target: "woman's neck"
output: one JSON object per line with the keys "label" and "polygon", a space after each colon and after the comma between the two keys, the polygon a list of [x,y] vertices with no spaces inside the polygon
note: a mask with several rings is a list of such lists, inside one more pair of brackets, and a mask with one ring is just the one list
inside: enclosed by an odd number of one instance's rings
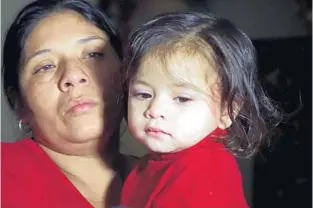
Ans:
{"label": "woman's neck", "polygon": [[[114,201],[119,199],[119,196],[114,196],[114,192],[119,194],[122,184],[122,182],[120,177],[111,167],[101,156],[96,154],[79,156],[75,155],[68,155],[59,153],[41,145],[42,148],[46,153],[60,169],[73,184],[81,193],[91,203],[96,207],[100,206],[104,207],[106,202],[109,200]],[[111,202],[114,204],[118,204],[118,201],[116,202]]]}

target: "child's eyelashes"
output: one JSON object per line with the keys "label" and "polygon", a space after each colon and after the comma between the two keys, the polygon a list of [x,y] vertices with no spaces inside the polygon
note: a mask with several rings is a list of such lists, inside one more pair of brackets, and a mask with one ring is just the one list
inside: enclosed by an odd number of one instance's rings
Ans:
{"label": "child's eyelashes", "polygon": [[189,97],[181,96],[177,96],[179,97],[174,98],[175,101],[180,104],[183,104],[191,102],[193,100]]}
{"label": "child's eyelashes", "polygon": [[[174,101],[174,103],[179,104],[187,104],[194,100],[190,97],[186,96],[172,96],[174,97],[169,96],[167,97],[168,98],[163,100],[165,103],[167,99],[169,102],[170,102],[170,100]],[[133,92],[132,94],[131,92],[131,97],[132,97],[138,100],[145,100],[156,99],[156,96],[151,93],[147,92]]]}
{"label": "child's eyelashes", "polygon": [[136,92],[133,94],[133,98],[134,97],[140,100],[145,100],[150,98],[153,96],[149,93],[145,92]]}

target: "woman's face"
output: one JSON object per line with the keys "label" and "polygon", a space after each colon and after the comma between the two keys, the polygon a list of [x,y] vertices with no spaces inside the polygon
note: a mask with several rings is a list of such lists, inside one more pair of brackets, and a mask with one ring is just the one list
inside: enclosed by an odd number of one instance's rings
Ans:
{"label": "woman's face", "polygon": [[21,109],[22,117],[32,128],[36,140],[47,147],[56,151],[71,154],[86,154],[86,147],[96,147],[100,138],[108,138],[121,119],[118,115],[118,99],[121,94],[121,86],[119,70],[120,62],[106,34],[77,13],[68,11],[53,14],[42,20],[37,24],[27,39],[20,69],[20,83],[24,104]]}

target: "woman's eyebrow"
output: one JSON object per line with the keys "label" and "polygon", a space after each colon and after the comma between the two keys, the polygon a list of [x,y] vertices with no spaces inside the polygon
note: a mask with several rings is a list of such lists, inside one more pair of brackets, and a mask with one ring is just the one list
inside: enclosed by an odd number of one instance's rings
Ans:
{"label": "woman's eyebrow", "polygon": [[26,63],[30,60],[36,56],[51,52],[53,50],[51,49],[41,49],[43,50],[39,50],[34,53],[31,55],[26,59]]}
{"label": "woman's eyebrow", "polygon": [[76,42],[82,44],[87,43],[91,41],[97,40],[101,40],[106,42],[107,40],[107,39],[97,36],[90,36],[88,37],[77,40],[79,41]]}
{"label": "woman's eyebrow", "polygon": [[[78,42],[76,43],[83,44],[96,40],[101,40],[106,42],[107,40],[104,38],[97,36],[87,36],[89,37],[82,38],[76,41]],[[51,49],[42,49],[37,51],[31,55],[26,59],[26,63],[36,56],[51,52],[53,50]]]}

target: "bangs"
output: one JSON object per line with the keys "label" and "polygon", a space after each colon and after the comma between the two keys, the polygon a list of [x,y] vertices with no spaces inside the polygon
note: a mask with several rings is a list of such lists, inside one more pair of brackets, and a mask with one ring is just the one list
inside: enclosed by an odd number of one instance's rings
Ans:
{"label": "bangs", "polygon": [[[153,61],[153,63],[158,64],[160,69],[163,70],[164,75],[168,76],[180,85],[189,87],[195,90],[200,91],[198,87],[188,79],[191,75],[192,70],[202,70],[203,78],[206,82],[208,87],[206,92],[201,90],[202,93],[209,94],[211,95],[219,89],[219,77],[215,68],[215,63],[213,55],[213,51],[211,47],[204,41],[201,38],[193,36],[189,36],[183,38],[172,40],[165,44],[161,44],[154,47],[143,56],[138,66],[142,66],[143,63]],[[178,70],[185,70],[185,76],[178,75]]]}

